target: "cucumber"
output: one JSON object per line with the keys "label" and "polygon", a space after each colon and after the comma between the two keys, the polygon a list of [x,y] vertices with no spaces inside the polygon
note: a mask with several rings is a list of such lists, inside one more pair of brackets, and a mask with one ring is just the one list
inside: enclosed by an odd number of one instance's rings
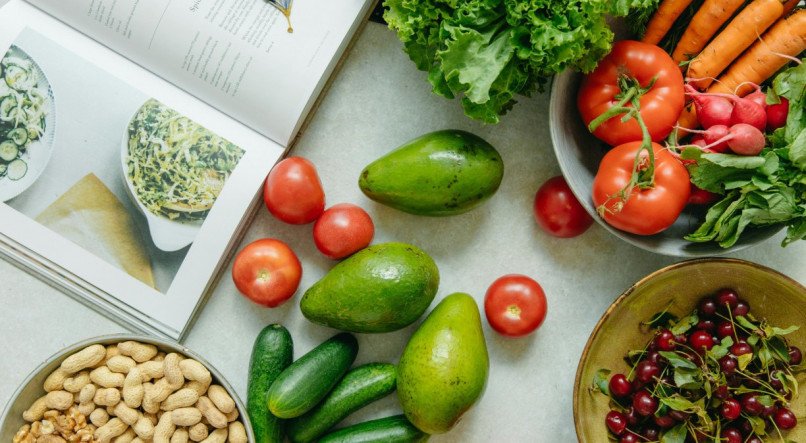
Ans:
{"label": "cucumber", "polygon": [[319,345],[286,368],[272,385],[267,395],[268,407],[272,414],[281,418],[292,418],[300,416],[310,410],[324,398],[342,377],[356,358],[358,347],[355,337],[347,333],[340,333]]}
{"label": "cucumber", "polygon": [[21,159],[17,159],[8,164],[7,175],[10,180],[15,181],[22,179],[26,175],[28,168],[27,164]]}
{"label": "cucumber", "polygon": [[293,341],[287,329],[279,324],[273,324],[264,328],[258,335],[255,340],[250,361],[247,400],[247,410],[255,436],[256,443],[283,443],[283,425],[282,421],[270,413],[267,406],[266,395],[270,387],[280,373],[291,364],[293,357]]}
{"label": "cucumber", "polygon": [[5,175],[6,173],[8,168],[6,164],[0,163],[0,177],[6,176]]}
{"label": "cucumber", "polygon": [[0,159],[6,162],[10,162],[17,158],[19,151],[16,144],[10,140],[4,140],[0,145]]}
{"label": "cucumber", "polygon": [[350,370],[321,403],[307,413],[288,422],[286,428],[286,434],[294,442],[309,442],[314,440],[353,412],[392,393],[396,386],[396,366],[386,363],[369,363]]}
{"label": "cucumber", "polygon": [[28,140],[28,131],[24,128],[16,128],[8,132],[7,137],[13,141],[16,145],[21,146],[25,144]]}
{"label": "cucumber", "polygon": [[325,436],[318,441],[320,443],[405,443],[424,442],[428,440],[429,435],[421,431],[408,421],[404,415],[398,415],[365,422],[337,430]]}

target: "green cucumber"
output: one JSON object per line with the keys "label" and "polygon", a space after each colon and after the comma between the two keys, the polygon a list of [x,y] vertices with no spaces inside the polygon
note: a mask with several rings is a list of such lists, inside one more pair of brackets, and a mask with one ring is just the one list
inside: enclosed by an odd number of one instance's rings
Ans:
{"label": "green cucumber", "polygon": [[6,140],[0,143],[0,159],[6,162],[10,162],[17,158],[19,151],[18,147],[12,140]]}
{"label": "green cucumber", "polygon": [[280,373],[292,363],[293,357],[293,341],[287,329],[279,324],[273,324],[264,328],[258,335],[255,340],[250,361],[248,384],[247,409],[257,443],[282,443],[284,440],[282,420],[272,415],[268,409],[266,399],[267,392]]}
{"label": "green cucumber", "polygon": [[28,166],[24,161],[20,159],[16,159],[9,163],[7,171],[7,176],[10,180],[15,181],[22,179],[26,174],[28,170]]}
{"label": "green cucumber", "polygon": [[350,370],[321,403],[307,413],[287,422],[286,433],[293,442],[309,442],[314,440],[352,413],[365,406],[388,395],[394,391],[396,386],[396,365],[385,363],[369,363]]}
{"label": "green cucumber", "polygon": [[424,442],[428,440],[429,435],[421,431],[408,421],[404,415],[398,415],[365,422],[337,430],[325,436],[318,441],[320,443],[407,443]]}
{"label": "green cucumber", "polygon": [[21,146],[25,144],[28,140],[28,131],[24,128],[15,128],[8,132],[7,137],[13,141],[16,145]]}
{"label": "green cucumber", "polygon": [[268,407],[272,414],[281,418],[292,418],[300,416],[312,409],[325,397],[342,377],[356,358],[358,347],[355,337],[347,333],[340,333],[321,344],[300,358],[283,371],[272,385],[267,394]]}

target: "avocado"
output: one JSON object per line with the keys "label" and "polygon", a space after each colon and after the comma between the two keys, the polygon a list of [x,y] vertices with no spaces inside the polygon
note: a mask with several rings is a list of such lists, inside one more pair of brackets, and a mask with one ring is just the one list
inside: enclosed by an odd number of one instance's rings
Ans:
{"label": "avocado", "polygon": [[473,134],[458,130],[443,130],[424,135],[405,144],[366,166],[359,177],[359,185],[363,193],[373,200],[405,212],[417,215],[436,216],[456,215],[471,210],[492,196],[497,190],[503,178],[504,168],[501,156],[488,142]]}
{"label": "avocado", "polygon": [[432,258],[415,246],[403,243],[386,243],[369,246],[336,265],[330,272],[306,291],[301,300],[300,305],[303,315],[315,323],[350,332],[373,333],[394,331],[409,325],[418,319],[430,305],[436,293],[439,282],[438,268]]}
{"label": "avocado", "polygon": [[398,366],[398,396],[406,416],[417,428],[429,434],[445,433],[451,429],[465,412],[481,397],[488,376],[489,359],[477,304],[469,294],[455,293],[448,296],[439,303],[413,335],[404,350]]}

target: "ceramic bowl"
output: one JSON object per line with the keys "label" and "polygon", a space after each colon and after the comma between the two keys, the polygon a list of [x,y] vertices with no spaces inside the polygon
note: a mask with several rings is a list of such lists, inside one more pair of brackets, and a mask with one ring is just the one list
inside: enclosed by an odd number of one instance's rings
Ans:
{"label": "ceramic bowl", "polygon": [[147,336],[127,334],[118,334],[98,337],[82,341],[67,347],[49,358],[32,372],[15,392],[3,410],[0,420],[0,441],[10,442],[16,433],[25,423],[22,417],[23,412],[37,399],[45,394],[43,384],[48,375],[58,368],[64,359],[76,352],[88,346],[95,344],[107,345],[129,340],[153,344],[160,350],[167,353],[174,352],[195,359],[204,365],[210,372],[213,378],[213,382],[223,387],[229,394],[235,402],[239,413],[239,419],[244,425],[250,443],[255,441],[252,429],[246,409],[232,388],[220,373],[209,363],[196,353],[178,343]]}
{"label": "ceramic bowl", "polygon": [[[629,288],[608,308],[593,330],[581,356],[576,375],[574,391],[574,417],[577,436],[581,443],[596,443],[608,441],[608,432],[605,426],[605,416],[609,410],[607,396],[591,390],[595,373],[601,368],[624,373],[630,371],[623,359],[628,350],[644,347],[652,335],[641,328],[639,324],[671,305],[670,312],[678,316],[686,315],[695,309],[700,299],[725,287],[733,288],[750,304],[752,313],[758,318],[765,318],[774,325],[784,327],[797,324],[802,328],[786,337],[789,342],[804,349],[806,345],[806,288],[795,281],[769,268],[743,260],[711,258],[691,260],[672,265],[652,273]],[[806,441],[806,423],[802,423],[787,435],[787,439],[793,441]],[[806,415],[806,403],[801,398],[793,403],[793,411],[798,418]]]}
{"label": "ceramic bowl", "polygon": [[583,123],[576,107],[576,96],[583,75],[569,70],[553,78],[549,109],[551,139],[560,168],[572,191],[589,214],[603,227],[617,237],[640,248],[659,254],[682,257],[698,257],[719,255],[744,249],[769,238],[782,229],[782,226],[772,226],[759,229],[747,229],[735,245],[726,249],[713,242],[705,243],[691,243],[682,238],[696,229],[704,218],[705,208],[689,206],[669,229],[653,236],[640,236],[624,232],[613,228],[597,215],[592,199],[592,185],[600,162],[609,147],[591,135]]}

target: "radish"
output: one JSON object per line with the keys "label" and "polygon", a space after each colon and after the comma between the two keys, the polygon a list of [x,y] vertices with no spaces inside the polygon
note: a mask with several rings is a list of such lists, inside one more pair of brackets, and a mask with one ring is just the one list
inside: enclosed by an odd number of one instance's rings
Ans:
{"label": "radish", "polygon": [[689,85],[686,85],[687,94],[691,95],[694,102],[698,120],[700,124],[703,128],[707,129],[715,125],[729,125],[730,123],[733,106],[730,101],[724,98],[707,95],[699,92]]}
{"label": "radish", "polygon": [[768,105],[767,106],[766,99],[766,94],[763,93],[760,88],[754,92],[746,96],[745,95],[745,99],[752,101],[762,106],[762,108],[766,109]]}
{"label": "radish", "polygon": [[764,107],[756,102],[748,98],[737,98],[734,102],[734,106],[731,115],[731,125],[742,124],[748,124],[762,131],[766,128],[767,120],[767,116]]}
{"label": "radish", "polygon": [[702,135],[692,139],[690,143],[713,152],[722,153],[728,151],[729,148],[727,142],[722,139],[729,134],[729,130],[728,126],[719,124],[721,125],[714,125],[705,130],[688,130],[686,131]]}
{"label": "radish", "polygon": [[772,131],[778,128],[785,126],[788,115],[789,105],[789,100],[785,97],[780,97],[780,103],[776,104],[768,105],[766,110],[767,118],[767,130]]}
{"label": "radish", "polygon": [[[752,99],[739,97],[731,94],[713,93],[701,93],[689,85],[686,85],[687,94],[692,96],[700,123],[703,127],[707,129],[716,124],[722,124],[729,126],[741,123],[752,125],[761,131],[765,130],[767,117],[764,107]],[[724,106],[726,101],[728,106]],[[701,108],[703,113],[701,116]],[[721,99],[725,101],[716,100]]]}
{"label": "radish", "polygon": [[720,143],[725,142],[733,152],[737,154],[750,156],[757,155],[763,150],[766,141],[763,133],[757,128],[751,125],[743,123],[739,123],[730,127],[728,134],[713,143],[710,144],[704,148],[712,148]]}
{"label": "radish", "polygon": [[692,184],[689,199],[687,204],[696,205],[706,205],[711,203],[715,201],[719,198],[719,195],[710,192],[702,189]]}

